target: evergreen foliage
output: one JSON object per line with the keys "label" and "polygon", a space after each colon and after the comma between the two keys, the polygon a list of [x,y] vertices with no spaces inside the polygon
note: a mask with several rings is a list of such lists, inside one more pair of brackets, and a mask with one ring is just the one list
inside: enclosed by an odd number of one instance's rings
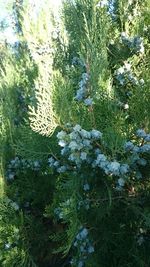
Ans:
{"label": "evergreen foliage", "polygon": [[150,265],[150,207],[150,122],[149,118],[150,110],[150,62],[150,38],[149,17],[150,5],[148,0],[114,0],[110,1],[84,0],[65,0],[58,18],[52,11],[48,0],[38,12],[35,17],[29,1],[14,1],[15,18],[19,41],[13,46],[3,43],[0,50],[1,55],[0,64],[0,96],[1,100],[0,115],[1,172],[0,209],[0,263],[2,267],[20,266],[27,267],[72,267],[146,267]]}

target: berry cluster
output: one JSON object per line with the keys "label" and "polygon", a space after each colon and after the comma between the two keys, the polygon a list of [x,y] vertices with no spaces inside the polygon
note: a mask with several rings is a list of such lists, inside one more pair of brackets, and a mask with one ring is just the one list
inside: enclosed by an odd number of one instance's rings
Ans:
{"label": "berry cluster", "polygon": [[138,79],[133,73],[131,69],[131,64],[125,62],[123,66],[122,66],[118,69],[115,71],[116,78],[120,84],[121,85],[125,85],[129,83],[131,83],[133,85],[142,85],[144,84],[144,80],[142,79],[141,78],[138,82]]}
{"label": "berry cluster", "polygon": [[76,236],[73,246],[77,248],[79,252],[78,257],[78,259],[75,259],[71,260],[71,265],[74,266],[81,267],[85,266],[85,263],[88,257],[88,255],[94,252],[94,248],[91,242],[88,237],[89,233],[87,228],[81,227],[77,235]]}
{"label": "berry cluster", "polygon": [[[143,157],[145,153],[150,153],[150,134],[146,134],[144,130],[139,129],[136,134],[138,138],[142,138],[142,141],[139,146],[130,141],[126,142],[124,146],[124,162],[121,162],[121,160],[113,159],[103,153],[96,145],[104,147],[104,143],[102,139],[102,133],[94,129],[90,131],[86,131],[85,129],[82,129],[80,125],[76,125],[70,128],[69,132],[65,131],[61,131],[57,134],[58,142],[61,148],[61,155],[63,156],[63,160],[56,160],[52,157],[48,159],[49,166],[55,168],[57,172],[62,173],[68,171],[81,169],[82,165],[86,165],[91,166],[92,169],[101,169],[105,175],[109,176],[113,176],[117,178],[117,189],[122,189],[124,186],[128,177],[136,174],[136,177],[139,177],[139,166],[144,166],[148,163]],[[85,206],[87,210],[89,207],[89,203],[82,201],[79,206]],[[87,191],[91,188],[87,182],[83,186],[84,191]],[[60,163],[63,162],[63,164]]]}
{"label": "berry cluster", "polygon": [[141,142],[137,145],[130,141],[126,142],[124,147],[128,157],[128,160],[130,164],[130,173],[136,178],[142,178],[142,174],[140,170],[142,166],[143,167],[146,166],[148,162],[147,163],[147,159],[145,159],[145,155],[146,155],[150,154],[150,134],[146,134],[144,130],[142,129],[138,129],[136,133],[136,135],[139,139],[140,137]]}
{"label": "berry cluster", "polygon": [[142,38],[138,36],[133,37],[129,37],[125,32],[122,32],[121,35],[121,40],[124,45],[126,45],[129,49],[135,53],[138,53],[142,54],[144,53],[144,49],[143,38]]}
{"label": "berry cluster", "polygon": [[82,78],[80,82],[79,83],[79,89],[77,91],[75,98],[75,100],[79,101],[83,101],[86,106],[91,106],[93,104],[93,100],[92,98],[88,96],[88,91],[87,86],[89,79],[89,75],[87,73],[83,73],[82,76]]}
{"label": "berry cluster", "polygon": [[26,169],[30,169],[34,171],[39,171],[41,166],[39,161],[37,160],[34,161],[30,160],[21,159],[18,157],[14,157],[16,158],[12,159],[8,165],[7,176],[6,174],[7,180],[14,180],[14,179],[16,175],[19,170],[25,171]]}
{"label": "berry cluster", "polygon": [[61,154],[67,156],[69,161],[76,164],[77,167],[80,167],[83,162],[91,163],[91,159],[90,155],[93,149],[93,146],[96,140],[100,140],[102,138],[102,134],[101,132],[94,129],[90,131],[85,131],[87,130],[82,129],[80,125],[74,125],[76,126],[72,128],[70,133],[68,133],[64,131],[62,131],[57,134],[57,138],[59,139],[59,145],[62,147]]}
{"label": "berry cluster", "polygon": [[72,61],[72,65],[78,65],[82,67],[86,67],[85,63],[83,62],[84,61],[77,57],[74,57]]}

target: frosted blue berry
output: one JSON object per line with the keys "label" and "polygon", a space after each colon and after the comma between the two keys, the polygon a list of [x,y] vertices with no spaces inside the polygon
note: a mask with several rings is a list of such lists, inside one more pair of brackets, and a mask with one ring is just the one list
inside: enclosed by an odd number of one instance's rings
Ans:
{"label": "frosted blue berry", "polygon": [[78,149],[78,143],[77,145],[76,141],[71,141],[68,147],[73,151],[77,149]]}
{"label": "frosted blue berry", "polygon": [[61,148],[61,155],[65,155],[69,152],[69,148],[65,146],[62,150]]}
{"label": "frosted blue berry", "polygon": [[73,245],[76,247],[78,246],[78,242],[76,240]]}
{"label": "frosted blue berry", "polygon": [[81,89],[77,90],[77,93],[75,97],[75,100],[80,101],[82,101],[85,96],[86,92],[86,89],[84,88],[79,88]]}
{"label": "frosted blue berry", "polygon": [[99,131],[94,129],[91,131],[91,135],[93,139],[98,139],[102,138],[102,133]]}
{"label": "frosted blue berry", "polygon": [[35,170],[39,170],[40,168],[40,162],[37,160],[33,162],[33,166]]}
{"label": "frosted blue berry", "polygon": [[129,165],[127,164],[122,164],[120,167],[120,174],[123,175],[124,175],[129,172]]}
{"label": "frosted blue berry", "polygon": [[82,239],[86,239],[86,238],[88,234],[88,230],[85,228],[83,228],[80,232],[80,238]]}
{"label": "frosted blue berry", "polygon": [[79,261],[78,266],[79,267],[83,267],[84,266],[84,262],[83,261]]}
{"label": "frosted blue berry", "polygon": [[90,254],[94,252],[94,247],[93,246],[89,246],[88,249],[88,253]]}
{"label": "frosted blue berry", "polygon": [[134,148],[134,144],[131,142],[129,141],[125,143],[125,147],[124,145],[126,151],[130,151]]}
{"label": "frosted blue berry", "polygon": [[57,138],[60,139],[64,139],[66,136],[67,135],[65,131],[60,131],[59,133],[58,131]]}
{"label": "frosted blue berry", "polygon": [[108,167],[111,173],[115,175],[119,175],[120,167],[120,163],[119,163],[115,161],[113,162],[111,162]]}
{"label": "frosted blue berry", "polygon": [[63,140],[61,140],[58,142],[59,146],[64,147],[66,146],[66,142]]}
{"label": "frosted blue berry", "polygon": [[48,160],[49,166],[52,167],[53,166],[55,161],[53,157],[50,157]]}
{"label": "frosted blue berry", "polygon": [[137,136],[141,138],[147,137],[146,136],[146,134],[144,130],[142,129],[138,129],[136,133]]}
{"label": "frosted blue berry", "polygon": [[9,173],[7,177],[8,180],[13,180],[15,176],[15,173]]}
{"label": "frosted blue berry", "polygon": [[98,147],[96,150],[95,148],[95,153],[96,155],[101,154],[101,151]]}
{"label": "frosted blue berry", "polygon": [[84,191],[86,191],[90,190],[90,187],[88,183],[86,183],[86,185],[85,183],[83,187]]}
{"label": "frosted blue berry", "polygon": [[66,166],[62,166],[58,168],[57,171],[57,172],[62,173],[66,172],[67,168]]}
{"label": "frosted blue berry", "polygon": [[71,153],[68,159],[69,160],[73,162],[77,161],[75,160],[77,159],[75,154]]}
{"label": "frosted blue berry", "polygon": [[146,142],[150,142],[150,134],[147,134],[144,139]]}
{"label": "frosted blue berry", "polygon": [[147,162],[145,159],[141,158],[137,161],[138,164],[142,166],[146,166]]}
{"label": "frosted blue berry", "polygon": [[92,148],[91,145],[91,144],[90,140],[86,139],[84,140],[83,141],[83,145],[86,147]]}
{"label": "frosted blue berry", "polygon": [[91,138],[91,136],[90,132],[87,131],[83,129],[80,131],[80,136],[81,134],[82,138],[89,139]]}
{"label": "frosted blue berry", "polygon": [[81,126],[78,124],[76,124],[73,129],[75,132],[79,132],[81,130]]}
{"label": "frosted blue berry", "polygon": [[138,146],[134,146],[133,151],[132,149],[133,153],[139,153],[140,152],[140,148]]}
{"label": "frosted blue berry", "polygon": [[86,98],[84,101],[85,105],[88,106],[92,106],[93,104],[93,99],[91,98]]}
{"label": "frosted blue berry", "polygon": [[136,176],[137,179],[142,179],[142,175],[141,172],[137,171],[135,176]]}
{"label": "frosted blue berry", "polygon": [[85,152],[81,152],[80,156],[81,160],[85,161],[87,158],[87,153]]}
{"label": "frosted blue berry", "polygon": [[118,180],[118,184],[120,187],[124,187],[125,183],[125,180],[123,178],[119,178]]}
{"label": "frosted blue berry", "polygon": [[145,153],[150,153],[150,144],[145,144],[141,147],[140,148],[140,152]]}
{"label": "frosted blue berry", "polygon": [[90,76],[86,73],[83,73],[82,75],[82,79],[86,81],[88,81],[89,77]]}
{"label": "frosted blue berry", "polygon": [[53,165],[53,166],[57,168],[59,165],[59,161],[55,161]]}
{"label": "frosted blue berry", "polygon": [[69,134],[70,139],[75,140],[79,138],[79,136],[78,132],[74,132],[74,131]]}
{"label": "frosted blue berry", "polygon": [[84,246],[80,246],[80,251],[83,253],[87,252],[86,251]]}
{"label": "frosted blue berry", "polygon": [[105,162],[107,159],[105,155],[104,154],[99,154],[97,157],[96,162],[97,166],[100,162]]}

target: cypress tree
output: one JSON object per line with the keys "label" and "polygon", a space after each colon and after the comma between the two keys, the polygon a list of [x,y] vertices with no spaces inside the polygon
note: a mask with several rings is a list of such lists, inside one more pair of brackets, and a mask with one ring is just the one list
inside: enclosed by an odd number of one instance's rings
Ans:
{"label": "cypress tree", "polygon": [[[59,18],[52,12],[47,1],[33,21],[30,14],[31,8],[29,2],[15,6],[22,40],[12,63],[14,69],[11,73],[13,77],[10,84],[9,66],[3,60],[1,66],[3,76],[1,84],[1,93],[6,87],[7,95],[7,105],[2,105],[3,128],[2,135],[3,151],[10,150],[3,157],[2,167],[6,182],[5,195],[2,199],[0,207],[3,215],[0,224],[0,230],[1,234],[0,243],[2,255],[0,259],[2,266],[30,266],[47,267],[51,266],[98,267],[149,266],[150,262],[149,250],[150,246],[149,236],[150,230],[150,210],[149,206],[150,196],[149,189],[150,183],[149,178],[150,126],[149,119],[150,107],[149,72],[149,46],[150,40],[149,17],[150,5],[148,0],[115,0],[111,1],[83,0],[65,0]],[[24,115],[21,110],[20,100],[25,103],[26,111]],[[18,241],[13,239],[15,231],[20,234]],[[21,91],[21,98],[17,98],[18,90]],[[13,112],[8,111],[11,104]],[[19,115],[19,122],[14,119]],[[15,52],[10,51],[10,56]]]}

